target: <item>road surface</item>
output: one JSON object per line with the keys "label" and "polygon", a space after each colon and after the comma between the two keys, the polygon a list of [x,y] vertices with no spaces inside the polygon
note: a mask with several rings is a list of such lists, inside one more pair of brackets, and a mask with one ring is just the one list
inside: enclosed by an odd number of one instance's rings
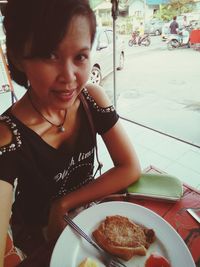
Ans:
{"label": "road surface", "polygon": [[[167,50],[165,42],[162,42],[160,37],[152,37],[152,45],[148,47],[126,47],[126,55],[125,68],[121,71],[116,72],[116,86],[117,109],[120,115],[134,121],[138,122],[155,129],[186,141],[200,146],[200,64],[200,52],[186,48],[170,51]],[[113,76],[112,74],[105,78],[102,84],[109,96],[112,98],[113,92]]]}

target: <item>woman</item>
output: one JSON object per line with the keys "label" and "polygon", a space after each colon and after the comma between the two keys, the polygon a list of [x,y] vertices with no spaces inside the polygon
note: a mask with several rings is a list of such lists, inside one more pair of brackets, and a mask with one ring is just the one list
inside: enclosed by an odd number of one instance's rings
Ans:
{"label": "woman", "polygon": [[[1,267],[5,244],[5,238],[12,207],[11,225],[15,245],[29,255],[40,245],[49,240],[55,240],[65,226],[63,215],[70,211],[107,195],[125,188],[140,177],[140,167],[135,152],[121,126],[116,112],[100,87],[87,84],[90,71],[90,52],[95,34],[96,26],[95,17],[86,0],[8,0],[4,23],[6,34],[7,55],[12,78],[19,84],[27,88],[27,93],[1,116],[0,125],[0,190],[0,212],[1,216],[0,229],[1,242],[0,247]],[[102,136],[115,166],[94,180],[93,176],[95,143],[83,102],[87,103],[94,122],[95,130]],[[16,183],[15,200],[12,205],[12,194],[15,181]]]}

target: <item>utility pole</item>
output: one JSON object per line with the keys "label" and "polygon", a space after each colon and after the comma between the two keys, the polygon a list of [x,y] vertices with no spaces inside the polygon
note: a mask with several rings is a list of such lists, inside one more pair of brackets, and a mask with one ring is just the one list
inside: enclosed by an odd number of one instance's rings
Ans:
{"label": "utility pole", "polygon": [[143,16],[144,22],[144,26],[145,28],[146,16],[146,0],[144,0],[144,12]]}
{"label": "utility pole", "polygon": [[112,8],[113,25],[113,81],[114,97],[114,105],[116,110],[117,110],[117,106],[116,91],[116,23],[115,23],[117,18],[119,14],[118,3],[119,5],[119,0],[111,0]]}

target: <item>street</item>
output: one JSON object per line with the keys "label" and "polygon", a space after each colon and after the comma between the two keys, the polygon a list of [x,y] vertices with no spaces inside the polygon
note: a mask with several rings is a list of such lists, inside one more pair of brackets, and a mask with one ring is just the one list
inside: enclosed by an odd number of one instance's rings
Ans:
{"label": "street", "polygon": [[[200,146],[200,90],[199,86],[200,82],[200,52],[196,51],[191,48],[182,48],[168,52],[166,43],[162,41],[160,36],[155,37],[151,36],[152,44],[148,47],[141,47],[137,46],[131,47],[126,46],[125,66],[123,70],[116,72],[116,87],[117,109],[120,115],[128,119],[145,125],[190,143]],[[105,78],[102,84],[108,94],[112,99],[113,91],[113,73]]]}

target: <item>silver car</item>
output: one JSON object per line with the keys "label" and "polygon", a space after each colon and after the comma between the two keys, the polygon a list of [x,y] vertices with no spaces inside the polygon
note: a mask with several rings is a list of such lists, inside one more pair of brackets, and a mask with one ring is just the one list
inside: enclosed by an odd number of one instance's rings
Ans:
{"label": "silver car", "polygon": [[[98,27],[97,30],[94,42],[91,53],[91,67],[92,65],[91,73],[89,81],[96,84],[101,84],[102,79],[112,72],[113,70],[113,32],[111,28],[103,27]],[[119,38],[121,37],[117,36],[116,37],[116,66],[117,70],[121,70],[124,66],[124,41]]]}

